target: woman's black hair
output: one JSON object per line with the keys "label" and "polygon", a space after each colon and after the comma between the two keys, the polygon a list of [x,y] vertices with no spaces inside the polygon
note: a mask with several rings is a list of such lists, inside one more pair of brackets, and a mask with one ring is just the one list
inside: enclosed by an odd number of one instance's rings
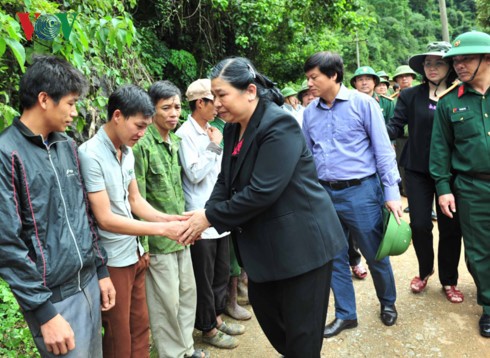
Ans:
{"label": "woman's black hair", "polygon": [[235,57],[222,60],[210,71],[210,79],[221,78],[232,85],[235,88],[239,90],[246,90],[250,84],[255,84],[257,87],[257,91],[258,97],[268,99],[280,106],[284,104],[284,98],[280,91],[268,77],[258,72],[253,65],[248,59],[241,57]]}

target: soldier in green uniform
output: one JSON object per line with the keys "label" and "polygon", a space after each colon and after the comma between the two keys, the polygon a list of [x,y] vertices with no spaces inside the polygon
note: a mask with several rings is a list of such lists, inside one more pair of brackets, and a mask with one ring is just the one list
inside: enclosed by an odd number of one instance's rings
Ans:
{"label": "soldier in green uniform", "polygon": [[390,88],[389,75],[384,71],[378,71],[376,73],[380,79],[379,85],[378,83],[375,88],[375,92],[380,95],[384,95],[387,96],[392,93],[388,92],[390,91],[389,86]]}
{"label": "soldier in green uniform", "polygon": [[[466,262],[477,286],[477,303],[483,307],[483,313],[479,322],[480,334],[485,337],[490,337],[490,242],[489,238],[490,220],[490,84],[490,34],[474,31],[462,34],[455,39],[453,46],[443,58],[452,58],[454,69],[462,83],[458,85],[439,100],[436,111],[432,135],[430,162],[430,172],[436,183],[439,204],[443,213],[451,218],[457,209],[459,214],[465,249]],[[453,191],[450,186],[451,176],[455,176]]]}
{"label": "soldier in green uniform", "polygon": [[354,74],[350,81],[352,87],[356,88],[360,92],[362,92],[372,97],[376,100],[379,105],[386,123],[388,123],[389,119],[393,116],[394,112],[394,104],[392,99],[384,95],[377,94],[374,90],[376,86],[380,83],[380,77],[376,73],[372,67],[366,66],[362,66],[357,69]]}

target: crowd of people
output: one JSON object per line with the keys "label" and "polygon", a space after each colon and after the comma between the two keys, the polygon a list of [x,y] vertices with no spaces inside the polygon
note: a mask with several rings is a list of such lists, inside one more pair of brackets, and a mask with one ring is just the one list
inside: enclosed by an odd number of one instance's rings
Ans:
{"label": "crowd of people", "polygon": [[[67,62],[53,56],[37,56],[20,81],[21,114],[0,136],[0,212],[4,220],[0,238],[0,276],[8,283],[21,308],[41,356],[114,357],[209,357],[208,351],[194,348],[193,330],[201,331],[203,344],[234,350],[245,331],[244,325],[224,321],[223,313],[238,320],[249,320],[253,314],[239,304],[239,296],[252,305],[253,312],[271,345],[284,357],[319,357],[324,339],[358,326],[353,276],[362,280],[371,275],[380,306],[379,318],[386,327],[397,323],[396,285],[389,257],[375,259],[383,236],[385,214],[390,211],[399,224],[403,211],[400,194],[406,194],[418,271],[409,284],[414,295],[424,291],[435,268],[432,231],[434,215],[439,228],[438,273],[443,293],[452,304],[464,302],[464,295],[458,288],[458,265],[463,240],[467,266],[476,284],[478,304],[484,308],[478,326],[483,337],[490,337],[490,245],[488,240],[490,189],[489,123],[490,103],[490,35],[473,31],[458,36],[453,43],[431,42],[425,52],[411,56],[408,65],[398,66],[393,77],[400,90],[392,91],[388,74],[368,66],[359,67],[349,81],[353,90],[344,85],[344,64],[340,55],[326,51],[313,54],[304,63],[305,80],[299,91],[289,86],[281,91],[245,57],[227,58],[212,68],[208,78],[192,81],[185,94],[191,113],[181,126],[182,92],[170,81],[156,81],[147,91],[135,85],[120,86],[108,98],[107,121],[93,137],[78,147],[64,132],[77,115],[76,102],[87,90],[87,79]],[[326,325],[330,290],[334,295],[335,318]],[[418,75],[422,83],[411,86]]]}

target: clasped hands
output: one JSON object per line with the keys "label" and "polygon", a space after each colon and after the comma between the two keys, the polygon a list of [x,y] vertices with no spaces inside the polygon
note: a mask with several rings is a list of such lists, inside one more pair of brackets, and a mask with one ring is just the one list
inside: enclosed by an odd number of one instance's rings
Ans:
{"label": "clasped hands", "polygon": [[211,226],[205,215],[205,209],[201,209],[183,213],[184,220],[177,221],[176,224],[176,236],[175,234],[176,241],[185,246],[193,243],[201,238],[202,232]]}

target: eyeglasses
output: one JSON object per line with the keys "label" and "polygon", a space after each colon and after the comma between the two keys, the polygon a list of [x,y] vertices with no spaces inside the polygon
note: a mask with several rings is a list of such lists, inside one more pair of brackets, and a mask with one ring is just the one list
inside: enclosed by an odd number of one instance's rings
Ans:
{"label": "eyeglasses", "polygon": [[444,61],[440,60],[438,61],[425,61],[423,64],[424,68],[437,68],[437,69],[448,66],[448,63]]}

